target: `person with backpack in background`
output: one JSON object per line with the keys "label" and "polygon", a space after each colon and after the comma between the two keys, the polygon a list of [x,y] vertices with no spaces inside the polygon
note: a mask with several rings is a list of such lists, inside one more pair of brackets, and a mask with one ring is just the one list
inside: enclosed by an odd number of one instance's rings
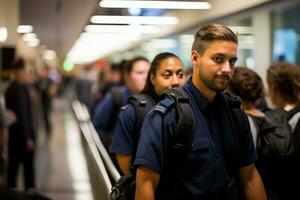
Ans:
{"label": "person with backpack in background", "polygon": [[124,69],[120,69],[124,72],[123,78],[124,86],[120,86],[112,87],[108,93],[104,97],[95,108],[92,118],[93,123],[104,145],[108,152],[111,141],[113,128],[115,124],[116,119],[119,112],[120,108],[126,104],[128,99],[132,94],[136,94],[141,92],[145,85],[147,76],[150,66],[149,62],[146,58],[138,56],[132,59],[124,66]]}
{"label": "person with backpack in background", "polygon": [[270,161],[270,157],[274,157],[274,153],[270,153],[271,155],[266,155],[266,151],[263,149],[269,149],[273,148],[274,144],[281,144],[284,139],[286,134],[290,134],[289,132],[290,128],[287,123],[277,123],[273,118],[275,112],[269,110],[265,113],[263,112],[255,106],[257,99],[264,98],[264,87],[263,82],[260,76],[254,71],[246,67],[237,67],[234,71],[233,76],[226,90],[227,91],[232,94],[240,97],[242,101],[242,105],[248,117],[252,134],[253,140],[257,150],[258,154],[258,159],[256,163],[256,166],[262,178],[269,200],[277,199],[276,194],[272,186],[272,180],[274,176],[272,173],[274,166],[274,158]]}
{"label": "person with backpack in background", "polygon": [[114,130],[112,144],[110,148],[111,153],[115,154],[120,168],[125,175],[129,173],[134,159],[138,141],[140,128],[142,124],[143,119],[152,106],[153,107],[158,98],[163,92],[166,89],[182,86],[185,82],[184,70],[183,65],[179,57],[172,53],[164,52],[155,56],[151,64],[148,74],[145,87],[141,94],[134,95],[129,99],[129,103],[125,106],[124,106],[119,114]]}
{"label": "person with backpack in background", "polygon": [[[233,106],[243,113],[234,97],[227,97],[222,93],[231,79],[237,57],[237,36],[228,27],[217,24],[210,24],[200,28],[196,33],[192,48],[191,58],[194,70],[192,76],[183,87],[184,92],[192,112],[183,114],[193,115],[193,126],[183,124],[179,127],[175,125],[185,118],[180,117],[175,101],[172,94],[161,100],[146,116],[141,129],[139,143],[134,164],[137,168],[136,177],[136,200],[161,199],[179,200],[183,199],[196,200],[229,200],[228,185],[236,174],[246,200],[263,200],[267,199],[260,176],[254,164],[257,158],[249,125],[241,127],[233,114]],[[247,121],[247,117],[244,113],[241,117]],[[178,138],[185,140],[183,144]],[[180,102],[182,98],[175,100]],[[180,128],[180,132],[175,130]]]}
{"label": "person with backpack in background", "polygon": [[262,80],[260,76],[254,71],[246,67],[236,67],[234,70],[233,76],[226,89],[230,94],[236,95],[240,97],[242,101],[242,105],[246,114],[247,114],[250,124],[254,145],[257,146],[257,140],[258,130],[256,129],[258,121],[262,121],[265,117],[265,113],[259,109],[255,107],[255,102],[264,96],[264,88]]}
{"label": "person with backpack in background", "polygon": [[[284,135],[287,141],[285,143],[281,142],[279,147],[280,154],[272,159],[272,167],[270,167],[270,173],[272,188],[276,200],[287,200],[285,199],[293,200],[300,199],[300,195],[299,191],[300,187],[297,183],[300,179],[300,104],[300,69],[297,65],[281,62],[280,63],[274,64],[269,67],[267,71],[267,81],[270,99],[277,108],[272,113],[273,118],[277,121],[278,124],[283,124],[288,123],[290,127],[290,131],[289,134]],[[282,148],[286,146],[288,148]],[[289,141],[287,136],[289,136]]]}

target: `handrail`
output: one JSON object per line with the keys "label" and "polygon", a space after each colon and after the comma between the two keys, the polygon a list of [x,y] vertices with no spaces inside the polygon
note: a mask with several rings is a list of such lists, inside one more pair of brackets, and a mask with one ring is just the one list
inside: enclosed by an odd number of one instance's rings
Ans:
{"label": "handrail", "polygon": [[[87,116],[85,111],[84,106],[82,106],[80,102],[76,101],[75,100],[72,104],[73,109],[76,116],[79,122],[79,126],[83,136],[85,140],[85,143],[90,153],[89,152],[89,157],[92,158],[92,162],[98,176],[100,175],[102,182],[100,183],[104,184],[105,195],[101,192],[100,196],[105,197],[105,199],[109,199],[110,194],[112,186],[111,182],[109,177],[104,163],[99,153],[98,148],[93,138],[93,133],[91,130],[90,125],[89,114],[87,118]],[[99,189],[95,195],[99,195]],[[99,181],[101,180],[97,180],[95,181]]]}
{"label": "handrail", "polygon": [[113,163],[109,155],[99,137],[99,136],[92,123],[88,123],[88,124],[92,133],[93,138],[96,145],[103,159],[105,164],[106,164],[108,170],[115,182],[117,182],[121,176],[117,169]]}
{"label": "handrail", "polygon": [[[109,173],[115,182],[117,182],[121,176],[117,169],[113,163],[106,149],[101,141],[97,132],[95,128],[90,119],[90,115],[89,114],[86,106],[78,101],[74,101],[72,105],[76,116],[79,121],[80,125],[85,132],[84,135],[91,149],[92,153],[96,160],[98,166],[101,171],[101,173],[105,173],[106,175],[104,179],[106,183],[107,191],[111,192],[111,183],[108,176],[107,172],[110,172]],[[103,162],[104,162],[106,169],[105,167],[103,171]],[[97,151],[96,153],[95,151],[95,147]],[[100,151],[100,156],[99,154]]]}
{"label": "handrail", "polygon": [[88,125],[88,124],[83,123],[85,124],[81,124],[80,126],[83,132],[83,134],[88,144],[94,159],[97,164],[98,167],[104,181],[105,189],[106,187],[107,197],[111,196],[110,195],[110,193],[112,186],[104,164],[99,155],[99,153],[95,144],[92,137],[91,138],[90,131]]}

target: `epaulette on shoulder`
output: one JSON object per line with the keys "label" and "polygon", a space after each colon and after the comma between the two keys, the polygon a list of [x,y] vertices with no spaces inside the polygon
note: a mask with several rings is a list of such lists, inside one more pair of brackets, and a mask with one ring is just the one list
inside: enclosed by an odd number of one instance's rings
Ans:
{"label": "epaulette on shoulder", "polygon": [[120,110],[122,110],[122,111],[127,109],[128,105],[125,105],[121,107]]}
{"label": "epaulette on shoulder", "polygon": [[161,100],[159,103],[154,106],[154,110],[159,112],[163,114],[165,114],[168,109],[175,103],[174,99],[168,98],[164,98],[166,99]]}

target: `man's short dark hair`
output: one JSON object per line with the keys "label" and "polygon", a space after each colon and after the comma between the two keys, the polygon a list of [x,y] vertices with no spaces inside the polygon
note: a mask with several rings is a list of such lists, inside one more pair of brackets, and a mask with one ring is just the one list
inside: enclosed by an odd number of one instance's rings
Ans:
{"label": "man's short dark hair", "polygon": [[192,50],[196,50],[198,53],[202,53],[206,50],[209,43],[214,41],[217,40],[233,42],[237,44],[238,44],[238,40],[237,36],[232,30],[227,27],[223,25],[217,24],[209,24],[207,25],[202,27],[195,33],[194,37],[194,41],[192,46]]}

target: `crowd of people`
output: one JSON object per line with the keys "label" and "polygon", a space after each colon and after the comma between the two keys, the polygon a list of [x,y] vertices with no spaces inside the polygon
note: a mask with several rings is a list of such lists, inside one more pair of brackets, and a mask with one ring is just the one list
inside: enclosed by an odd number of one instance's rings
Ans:
{"label": "crowd of people", "polygon": [[[191,54],[192,70],[184,67],[179,55],[169,52],[163,52],[156,55],[152,61],[140,56],[113,64],[109,69],[100,73],[95,84],[90,91],[92,95],[89,104],[91,118],[99,136],[119,171],[123,175],[133,174],[136,182],[135,199],[139,200],[154,199],[184,199],[225,200],[229,199],[272,200],[299,199],[297,180],[300,178],[299,167],[300,132],[300,70],[299,66],[281,61],[268,67],[265,84],[257,72],[245,66],[235,66],[237,59],[238,39],[236,34],[226,26],[218,24],[209,24],[200,28],[195,34]],[[52,128],[49,116],[51,109],[51,98],[55,92],[52,81],[48,76],[49,68],[45,67],[41,70],[41,75],[35,84],[27,86],[23,60],[18,60],[14,65],[14,80],[9,85],[4,94],[6,107],[0,107],[0,184],[15,188],[18,167],[21,162],[24,166],[24,188],[28,190],[35,188],[34,166],[35,130],[32,114],[30,89],[35,88],[41,96],[46,136],[51,137]],[[183,114],[189,115],[189,123],[182,119],[182,110],[179,103],[184,103],[192,112]],[[4,147],[6,143],[8,148],[7,171],[5,165]]]}
{"label": "crowd of people", "polygon": [[[147,60],[143,59],[144,67],[139,71],[136,62],[139,57],[123,62],[122,67],[127,73],[124,85],[118,81],[118,86],[126,89],[120,89],[123,103],[118,103],[118,97],[114,97],[114,87],[107,90],[100,100],[98,99],[91,112],[94,125],[121,174],[126,175],[130,173],[134,174],[136,182],[135,199],[251,199],[255,200],[264,199],[278,200],[283,199],[298,199],[297,186],[291,180],[297,181],[299,174],[298,169],[298,151],[299,136],[285,140],[286,135],[299,134],[299,123],[300,111],[299,107],[300,93],[300,68],[292,64],[281,62],[271,65],[267,71],[266,84],[254,70],[245,66],[236,66],[238,41],[237,36],[228,27],[217,24],[210,24],[202,27],[196,32],[192,48],[191,59],[193,66],[190,77],[186,76],[183,65],[178,56],[168,52],[163,52],[157,55],[150,64],[150,68],[146,66]],[[186,126],[186,133],[191,129],[192,136],[185,151],[178,153],[178,149],[174,149],[174,138],[179,124],[178,103],[173,97],[164,93],[168,89],[182,87],[184,99],[188,99],[189,105],[193,111],[193,128]],[[293,110],[292,116],[287,120],[286,127],[279,126],[274,116],[284,117]],[[130,78],[134,72],[140,75],[139,82],[135,82]],[[289,148],[286,152],[282,153],[284,147]],[[138,107],[145,107],[146,113]]]}

